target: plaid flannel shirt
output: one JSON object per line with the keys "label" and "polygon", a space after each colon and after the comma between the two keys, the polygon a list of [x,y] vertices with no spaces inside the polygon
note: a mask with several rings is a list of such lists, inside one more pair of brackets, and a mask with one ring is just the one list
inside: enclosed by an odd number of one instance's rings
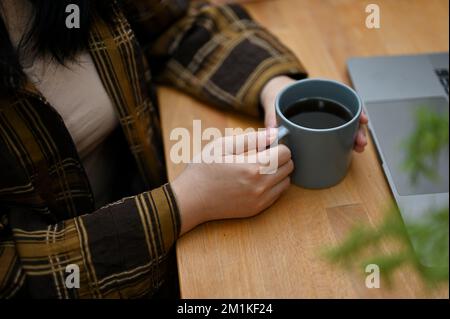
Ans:
{"label": "plaid flannel shirt", "polygon": [[[235,5],[214,6],[204,2],[192,2],[181,0],[155,0],[135,1],[129,0],[120,5],[114,4],[114,18],[111,24],[95,18],[89,37],[89,49],[103,84],[115,107],[122,129],[141,175],[150,190],[136,196],[126,198],[96,210],[90,186],[75,147],[61,117],[30,82],[12,94],[0,96],[0,299],[21,295],[44,298],[130,298],[153,295],[163,283],[167,274],[167,256],[180,233],[180,217],[170,184],[165,184],[165,170],[154,83],[159,82],[167,83],[212,104],[254,115],[259,113],[259,93],[266,82],[275,75],[306,76],[303,67],[293,54],[272,35],[252,20],[242,7]],[[80,268],[80,289],[70,289],[65,285],[66,267],[74,263]]]}

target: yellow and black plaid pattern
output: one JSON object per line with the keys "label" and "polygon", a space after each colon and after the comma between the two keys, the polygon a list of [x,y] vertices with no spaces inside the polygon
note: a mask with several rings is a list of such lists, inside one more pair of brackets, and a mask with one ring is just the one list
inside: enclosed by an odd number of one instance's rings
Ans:
{"label": "yellow and black plaid pattern", "polygon": [[[253,21],[243,9],[237,5],[213,6],[205,2],[192,2],[180,0],[124,0],[121,4],[112,1],[114,16],[111,24],[96,18],[90,33],[89,49],[103,83],[114,105],[131,152],[143,179],[151,191],[121,200],[96,210],[90,186],[71,138],[60,116],[30,82],[9,96],[0,96],[0,298],[19,296],[46,298],[133,298],[152,295],[162,285],[167,274],[168,253],[179,235],[180,219],[175,199],[169,184],[162,185],[166,180],[154,82],[167,83],[215,105],[234,109],[256,116],[259,112],[259,93],[264,84],[273,76],[284,74],[304,78],[305,72],[298,60],[275,38]],[[70,264],[77,264],[80,270],[80,289],[68,289],[65,284],[66,268]]]}

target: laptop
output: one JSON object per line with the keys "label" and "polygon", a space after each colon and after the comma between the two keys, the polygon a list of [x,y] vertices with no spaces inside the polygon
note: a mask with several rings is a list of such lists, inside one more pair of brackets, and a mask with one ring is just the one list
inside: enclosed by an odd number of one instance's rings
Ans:
{"label": "laptop", "polygon": [[[365,109],[369,118],[369,131],[372,137],[379,155],[379,159],[407,229],[409,224],[415,222],[434,208],[449,207],[449,152],[448,147],[440,152],[436,167],[438,179],[433,180],[420,176],[415,183],[411,182],[410,174],[403,167],[406,155],[402,144],[415,130],[417,108],[427,108],[432,112],[448,116],[449,106],[449,86],[448,82],[449,62],[449,52],[432,54],[352,58],[348,60],[348,68],[352,84],[363,100]],[[443,265],[432,265],[429,261],[421,260],[425,266],[436,267]],[[419,244],[412,241],[413,248]]]}

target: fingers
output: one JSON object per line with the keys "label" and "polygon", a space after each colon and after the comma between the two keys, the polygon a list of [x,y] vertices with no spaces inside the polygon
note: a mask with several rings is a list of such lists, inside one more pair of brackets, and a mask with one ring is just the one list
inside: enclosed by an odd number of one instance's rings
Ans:
{"label": "fingers", "polygon": [[359,153],[363,152],[366,145],[367,145],[367,141],[366,132],[363,126],[358,130],[354,146],[354,150]]}
{"label": "fingers", "polygon": [[266,191],[267,192],[263,195],[260,208],[261,208],[261,211],[264,210],[272,205],[281,195],[284,192],[289,188],[290,184],[290,178],[288,177],[284,178],[281,182],[277,184],[273,187]]}
{"label": "fingers", "polygon": [[368,124],[368,118],[364,111],[361,114],[359,121],[361,126],[360,127],[357,133],[357,134],[354,146],[354,150],[359,153],[363,152],[367,144],[367,140],[365,128],[364,126]]}
{"label": "fingers", "polygon": [[270,107],[272,108],[267,108],[265,112],[265,127],[268,128],[276,128],[277,126],[276,120],[275,107]]}
{"label": "fingers", "polygon": [[264,151],[262,152],[269,152],[271,157],[271,160],[275,160],[277,157],[278,163],[278,167],[280,167],[287,163],[291,158],[291,152],[289,148],[285,145],[284,144],[280,144],[276,146],[271,148]]}
{"label": "fingers", "polygon": [[[266,149],[255,154],[251,154],[247,156],[247,161],[251,163],[256,163],[260,164],[260,167],[265,167],[270,166],[271,169],[276,169],[285,164],[291,159],[291,152],[287,146],[283,144],[280,144],[276,146]],[[239,156],[244,156],[243,154]]]}
{"label": "fingers", "polygon": [[272,148],[274,151],[272,154],[272,156],[278,156],[278,167],[280,167],[290,161],[292,156],[291,151],[287,146],[283,144],[280,144]]}
{"label": "fingers", "polygon": [[276,185],[285,179],[293,172],[294,168],[294,164],[292,160],[290,158],[290,160],[278,168],[275,174],[271,174],[265,175],[265,179],[266,179],[265,183],[267,183],[267,189],[271,188],[275,185]]}
{"label": "fingers", "polygon": [[368,124],[368,118],[364,111],[361,113],[360,120],[360,124],[364,125]]}
{"label": "fingers", "polygon": [[363,153],[365,149],[365,147],[356,145],[355,144],[354,151],[358,153]]}
{"label": "fingers", "polygon": [[221,143],[225,154],[234,154],[238,155],[253,150],[262,150],[274,142],[277,136],[277,129],[269,129],[260,131],[237,135],[227,136],[219,140],[218,143]]}

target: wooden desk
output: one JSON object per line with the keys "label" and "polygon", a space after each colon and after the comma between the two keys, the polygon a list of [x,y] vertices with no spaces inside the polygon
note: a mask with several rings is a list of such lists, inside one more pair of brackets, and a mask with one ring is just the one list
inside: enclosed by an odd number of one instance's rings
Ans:
{"label": "wooden desk", "polygon": [[[365,153],[355,156],[348,176],[339,185],[327,190],[307,190],[294,186],[271,208],[251,219],[208,223],[190,232],[178,241],[177,248],[181,294],[183,298],[350,298],[395,297],[409,298],[422,297],[448,297],[448,288],[432,292],[426,290],[411,270],[404,268],[396,273],[393,290],[384,285],[379,289],[367,289],[364,283],[365,277],[356,271],[348,271],[341,267],[330,264],[321,257],[320,252],[325,247],[336,243],[345,236],[346,232],[356,219],[375,224],[380,221],[392,197],[370,141]],[[374,1],[342,0],[275,0],[266,1],[246,2],[245,6],[257,20],[269,29],[297,54],[312,77],[325,77],[349,83],[346,71],[346,59],[352,56],[363,56],[414,53],[449,50],[448,0],[376,0],[381,9],[381,30],[365,28],[365,6]],[[193,119],[201,119],[203,127],[263,127],[262,123],[246,117],[217,110],[167,88],[161,88],[160,92],[162,120],[166,158],[173,143],[169,139],[170,131],[177,126],[192,129]],[[169,179],[174,179],[183,169],[183,165],[175,165],[168,161]],[[388,251],[392,248],[386,244],[381,248]]]}

